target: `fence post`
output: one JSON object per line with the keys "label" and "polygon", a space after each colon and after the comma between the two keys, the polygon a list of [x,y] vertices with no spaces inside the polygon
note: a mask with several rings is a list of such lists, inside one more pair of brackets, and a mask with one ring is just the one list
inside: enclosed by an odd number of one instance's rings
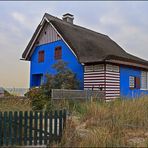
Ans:
{"label": "fence post", "polygon": [[64,109],[63,114],[63,130],[66,126],[66,109]]}
{"label": "fence post", "polygon": [[28,118],[28,113],[29,112],[25,111],[24,116],[24,145],[27,145],[27,132]]}
{"label": "fence post", "polygon": [[34,132],[34,145],[37,145],[37,141],[38,135],[37,136],[38,130],[38,112],[36,110],[35,112],[34,125],[34,129],[35,127]]}
{"label": "fence post", "polygon": [[47,116],[47,112],[45,112],[44,117],[44,143],[46,146],[47,142],[47,118],[48,120]]}
{"label": "fence post", "polygon": [[19,145],[22,145],[22,116],[23,114],[21,110],[19,113],[19,128],[18,132],[19,136],[18,135],[19,141]]}
{"label": "fence post", "polygon": [[4,112],[4,123],[3,127],[4,129],[4,133],[3,138],[4,136],[4,140],[3,144],[6,145],[7,145],[7,112]]}
{"label": "fence post", "polygon": [[0,145],[1,147],[3,142],[2,129],[2,112],[0,112]]}
{"label": "fence post", "polygon": [[63,126],[62,120],[63,116],[62,118],[63,113],[62,110],[60,110],[59,115],[59,141],[61,139],[62,135],[62,124]]}
{"label": "fence post", "polygon": [[10,111],[9,114],[9,123],[8,121],[9,125],[9,145],[12,145],[12,111]]}
{"label": "fence post", "polygon": [[49,134],[50,132],[49,136],[51,141],[52,141],[52,118],[53,120],[52,116],[53,118],[52,112],[51,110],[49,115],[50,123],[50,127],[49,131],[50,129]]}
{"label": "fence post", "polygon": [[16,110],[14,113],[14,140],[13,141],[14,145],[16,145],[18,140],[17,137],[18,131],[18,127],[17,129],[18,125],[17,127],[18,122],[17,124],[18,118],[18,112]]}
{"label": "fence post", "polygon": [[39,144],[42,145],[42,120],[43,114],[42,116],[42,111],[40,112],[39,121],[40,121],[39,128]]}
{"label": "fence post", "polygon": [[29,145],[32,145],[32,125],[33,117],[33,113],[34,112],[30,111],[30,115],[29,128]]}
{"label": "fence post", "polygon": [[58,116],[57,109],[54,113],[54,137],[55,139],[53,140],[57,141],[57,120]]}

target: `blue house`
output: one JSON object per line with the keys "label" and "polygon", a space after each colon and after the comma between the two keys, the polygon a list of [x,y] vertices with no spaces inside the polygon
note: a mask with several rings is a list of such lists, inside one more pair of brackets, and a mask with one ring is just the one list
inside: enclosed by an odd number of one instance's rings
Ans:
{"label": "blue house", "polygon": [[80,83],[80,89],[92,89],[96,90],[103,89],[105,92],[106,99],[113,99],[121,96],[126,97],[133,98],[148,94],[148,61],[142,59],[132,55],[128,53],[124,50],[116,43],[112,39],[107,36],[74,24],[73,22],[74,16],[68,13],[64,15],[62,19],[55,17],[45,13],[40,23],[34,33],[31,39],[22,55],[23,59],[31,62],[30,71],[30,87],[39,86],[45,82],[45,76],[47,73],[54,74],[57,72],[51,67],[59,60],[62,60],[68,63],[68,67],[75,73]]}

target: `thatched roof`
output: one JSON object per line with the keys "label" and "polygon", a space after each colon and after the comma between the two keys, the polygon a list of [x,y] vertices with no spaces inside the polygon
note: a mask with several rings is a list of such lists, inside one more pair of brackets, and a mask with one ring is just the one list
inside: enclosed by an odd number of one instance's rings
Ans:
{"label": "thatched roof", "polygon": [[[142,59],[132,55],[128,53],[124,50],[115,42],[109,37],[106,35],[101,34],[96,32],[74,24],[68,23],[58,18],[45,13],[44,18],[45,16],[48,20],[56,29],[71,48],[77,56],[79,61],[82,63],[102,62],[107,60],[114,59],[137,63],[143,65],[148,66],[148,61]],[[29,60],[31,56],[31,52],[26,56],[32,42],[41,26],[40,23],[33,36],[25,50],[22,56],[25,60]]]}

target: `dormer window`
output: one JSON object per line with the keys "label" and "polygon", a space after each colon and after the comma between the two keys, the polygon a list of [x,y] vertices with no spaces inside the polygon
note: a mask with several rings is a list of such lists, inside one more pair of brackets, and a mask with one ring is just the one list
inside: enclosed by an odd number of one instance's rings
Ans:
{"label": "dormer window", "polygon": [[42,50],[43,51],[39,51],[38,54],[38,61],[39,63],[44,62],[44,51]]}
{"label": "dormer window", "polygon": [[55,60],[57,60],[62,58],[62,48],[63,47],[59,46],[55,48],[55,56],[54,54]]}

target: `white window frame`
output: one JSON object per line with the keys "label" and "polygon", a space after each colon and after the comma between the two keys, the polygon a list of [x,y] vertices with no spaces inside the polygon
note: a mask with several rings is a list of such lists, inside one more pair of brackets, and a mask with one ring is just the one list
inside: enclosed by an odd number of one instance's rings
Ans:
{"label": "white window frame", "polygon": [[106,70],[108,71],[115,72],[119,72],[119,66],[116,65],[106,64]]}
{"label": "white window frame", "polygon": [[88,66],[84,66],[84,72],[92,72],[93,70],[93,65],[88,65],[90,66],[86,65]]}
{"label": "white window frame", "polygon": [[[142,71],[141,74],[141,88],[139,89],[144,90],[148,90],[148,72],[146,71]],[[146,79],[145,77],[146,81],[146,88],[143,88],[142,85],[143,80],[142,82],[143,77],[143,73],[145,73]]]}
{"label": "white window frame", "polygon": [[129,88],[134,89],[135,87],[135,77],[133,76],[129,76]]}
{"label": "white window frame", "polygon": [[96,71],[103,71],[104,69],[104,64],[97,64],[93,66],[93,70]]}

